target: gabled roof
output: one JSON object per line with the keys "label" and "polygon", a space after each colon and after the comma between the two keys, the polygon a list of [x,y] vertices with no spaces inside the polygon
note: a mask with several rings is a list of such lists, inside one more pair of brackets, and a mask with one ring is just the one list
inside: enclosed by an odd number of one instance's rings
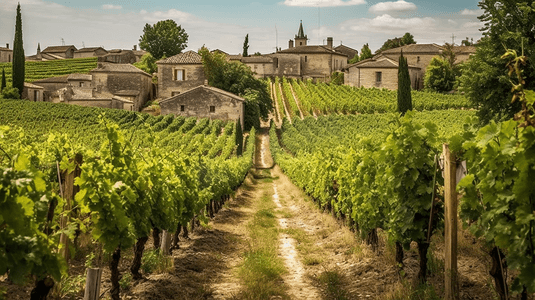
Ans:
{"label": "gabled roof", "polygon": [[53,77],[37,80],[36,80],[32,83],[67,83],[68,79],[68,75],[63,76]]}
{"label": "gabled roof", "polygon": [[358,50],[352,48],[342,44],[334,48],[334,50],[338,51],[338,52],[346,54],[350,59],[354,57],[358,52]]}
{"label": "gabled roof", "polygon": [[84,74],[83,74],[74,73],[67,76],[67,80],[76,80],[91,81],[92,79],[92,75]]}
{"label": "gabled roof", "polygon": [[77,49],[74,45],[66,45],[64,46],[50,46],[40,52],[51,53],[58,53],[65,52],[71,48],[74,48],[75,52]]}
{"label": "gabled roof", "polygon": [[230,97],[239,101],[245,101],[245,99],[234,94],[223,90],[221,89],[206,85],[201,85],[196,87],[179,94],[160,101],[160,103],[163,103],[171,101],[176,99],[177,98],[181,98],[190,93],[199,89],[202,89],[207,91],[224,95]]}
{"label": "gabled roof", "polygon": [[98,67],[90,71],[91,73],[95,72],[112,73],[110,72],[127,73],[137,73],[152,77],[151,75],[139,69],[131,64],[126,64],[106,63],[99,63]]}
{"label": "gabled roof", "polygon": [[186,52],[185,52],[169,57],[156,62],[158,64],[202,64],[202,57],[196,52],[191,50]]}
{"label": "gabled roof", "polygon": [[75,51],[75,53],[88,52],[92,52],[96,51],[100,49],[107,52],[104,48],[100,47],[85,47],[87,48],[82,48]]}
{"label": "gabled roof", "polygon": [[390,49],[382,51],[381,54],[396,54],[401,52],[409,54],[418,53],[440,54],[443,49],[443,47],[439,45],[435,44],[408,44],[410,45],[406,45],[399,47]]}
{"label": "gabled roof", "polygon": [[330,48],[326,46],[320,45],[308,45],[306,46],[300,46],[294,47],[279,51],[279,52],[276,53],[293,53],[297,54],[304,53],[320,53],[331,54],[335,54],[347,57],[347,55]]}
{"label": "gabled roof", "polygon": [[33,84],[32,83],[24,82],[24,87],[28,88],[37,89],[44,89],[44,87]]}
{"label": "gabled roof", "polygon": [[[381,55],[378,56],[373,58],[369,58],[359,62],[347,66],[346,69],[348,69],[352,67],[361,68],[384,68],[382,69],[388,68],[397,69],[399,66],[398,62],[385,56]],[[412,68],[419,69],[419,67],[418,67],[410,65],[407,67]]]}

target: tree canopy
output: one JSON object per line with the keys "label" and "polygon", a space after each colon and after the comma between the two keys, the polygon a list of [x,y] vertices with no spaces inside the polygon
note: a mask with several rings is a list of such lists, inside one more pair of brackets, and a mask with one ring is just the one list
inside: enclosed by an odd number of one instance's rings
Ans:
{"label": "tree canopy", "polygon": [[259,118],[267,119],[269,112],[273,109],[271,100],[266,83],[254,77],[254,74],[249,67],[240,62],[229,62],[224,54],[215,52],[211,53],[205,46],[198,51],[202,57],[204,72],[209,84],[210,85],[235,94],[242,97],[246,100],[245,107],[244,129],[249,131],[252,126],[259,127]]}
{"label": "tree canopy", "polygon": [[398,85],[397,94],[398,110],[403,116],[407,111],[412,110],[412,107],[411,83],[407,60],[403,55],[402,51],[399,59],[398,72]]}
{"label": "tree canopy", "polygon": [[155,59],[159,60],[164,56],[169,57],[181,53],[181,51],[187,47],[188,35],[183,28],[174,21],[174,20],[168,20],[160,21],[153,25],[146,24],[143,30],[143,34],[140,38],[139,42],[140,48],[150,53]]}
{"label": "tree canopy", "polygon": [[367,42],[366,44],[364,44],[360,52],[360,57],[358,53],[348,62],[351,64],[361,61],[365,59],[373,57],[373,55],[369,46]]}
{"label": "tree canopy", "polygon": [[406,45],[412,44],[416,44],[416,41],[414,40],[414,36],[408,32],[407,32],[400,38],[396,37],[392,39],[388,39],[375,53],[379,53],[386,50],[395,48]]}
{"label": "tree canopy", "polygon": [[152,75],[153,73],[157,71],[156,59],[153,57],[151,53],[147,53],[141,57],[140,61],[133,64],[133,65],[147,73]]}
{"label": "tree canopy", "polygon": [[445,59],[437,56],[432,58],[426,70],[424,78],[424,86],[426,89],[438,92],[447,92],[452,90],[454,86],[455,82],[455,73],[452,65]]}
{"label": "tree canopy", "polygon": [[512,49],[520,54],[523,50],[524,55],[528,57],[527,64],[524,69],[525,89],[535,89],[535,22],[535,4],[534,0],[526,1],[512,1],[482,0],[478,4],[484,12],[479,18],[485,24],[482,29],[484,36],[477,44],[476,53],[463,66],[463,74],[459,77],[460,90],[465,92],[467,98],[479,108],[478,114],[482,123],[487,123],[492,119],[496,120],[509,119],[521,108],[519,102],[511,103],[511,89],[512,85],[506,71],[506,61],[499,58],[508,49]]}

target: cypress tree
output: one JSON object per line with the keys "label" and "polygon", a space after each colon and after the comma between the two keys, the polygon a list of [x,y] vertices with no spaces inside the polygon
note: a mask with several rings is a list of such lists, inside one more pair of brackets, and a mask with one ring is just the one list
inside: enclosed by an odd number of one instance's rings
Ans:
{"label": "cypress tree", "polygon": [[24,85],[25,71],[25,56],[23,47],[22,28],[22,20],[21,15],[20,2],[17,7],[16,23],[15,30],[15,36],[13,46],[13,53],[12,76],[12,86],[18,89],[20,95],[22,96],[23,89]]}
{"label": "cypress tree", "polygon": [[6,86],[5,70],[3,67],[2,71],[2,75],[0,89],[0,91],[1,93]]}
{"label": "cypress tree", "polygon": [[236,142],[237,148],[236,153],[237,151],[237,156],[241,156],[243,151],[243,133],[241,125],[241,121],[239,118],[236,125]]}
{"label": "cypress tree", "polygon": [[398,110],[403,116],[408,110],[412,110],[411,82],[408,68],[407,59],[403,57],[403,53],[401,51],[401,55],[399,59],[398,74],[398,88],[397,92]]}
{"label": "cypress tree", "polygon": [[247,34],[244,41],[243,50],[243,57],[248,57],[248,50],[249,46],[248,39],[248,34]]}

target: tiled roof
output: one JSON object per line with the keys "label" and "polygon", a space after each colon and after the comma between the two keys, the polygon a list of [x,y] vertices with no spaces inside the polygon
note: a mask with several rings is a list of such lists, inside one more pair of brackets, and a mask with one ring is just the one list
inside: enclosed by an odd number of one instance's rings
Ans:
{"label": "tiled roof", "polygon": [[474,46],[454,46],[454,52],[457,53],[475,53],[476,51],[476,47]]}
{"label": "tiled roof", "polygon": [[269,57],[263,56],[251,56],[249,57],[242,57],[241,62],[244,63],[272,63],[273,61],[273,59]]}
{"label": "tiled roof", "polygon": [[202,57],[197,52],[193,51],[189,50],[191,51],[184,52],[161,60],[156,63],[158,64],[202,64]]}
{"label": "tiled roof", "polygon": [[11,51],[12,53],[13,50],[8,48],[2,47],[0,47],[0,51]]}
{"label": "tiled roof", "polygon": [[[384,56],[380,56],[377,58],[370,58],[347,66],[346,69],[353,67],[362,68],[393,68],[397,69],[399,65],[398,66],[398,62]],[[409,68],[418,68],[418,67],[410,65],[409,64]]]}
{"label": "tiled roof", "polygon": [[101,49],[105,51],[107,51],[101,47],[85,47],[87,48],[82,48],[75,51],[76,53],[87,52],[93,52],[98,50]]}
{"label": "tiled roof", "polygon": [[90,71],[93,72],[107,72],[105,73],[111,72],[132,73],[138,73],[153,77],[151,75],[134,66],[130,64],[126,64],[106,63],[99,63],[99,67],[98,67]]}
{"label": "tiled roof", "polygon": [[236,55],[228,55],[229,60],[240,60],[244,57],[240,54]]}
{"label": "tiled roof", "polygon": [[201,85],[196,87],[179,94],[160,101],[160,103],[162,103],[174,100],[174,99],[179,97],[181,98],[190,93],[198,89],[202,89],[221,94],[232,98],[241,101],[245,101],[245,99],[234,94],[223,90],[221,89],[206,85]]}
{"label": "tiled roof", "polygon": [[291,48],[286,49],[278,52],[279,53],[293,53],[297,54],[304,53],[321,53],[332,54],[336,54],[347,57],[347,55],[339,52],[326,46],[318,45],[308,45],[306,46],[299,46]]}
{"label": "tiled roof", "polygon": [[78,80],[91,81],[92,79],[92,75],[85,74],[81,74],[76,73],[68,75],[67,79],[70,80]]}
{"label": "tiled roof", "polygon": [[381,53],[384,54],[396,54],[401,52],[402,51],[405,53],[434,53],[439,54],[442,49],[444,48],[436,44],[408,44],[410,45],[406,45],[399,47],[382,51]]}
{"label": "tiled roof", "polygon": [[25,82],[24,83],[24,87],[28,88],[39,89],[43,89],[45,88],[31,83]]}
{"label": "tiled roof", "polygon": [[68,45],[64,46],[50,46],[40,52],[58,53],[56,52],[65,52],[68,50],[72,47],[76,52],[77,48],[75,46],[71,45]]}
{"label": "tiled roof", "polygon": [[43,79],[34,81],[33,83],[67,83],[67,81],[68,75],[64,75],[66,76],[52,77]]}

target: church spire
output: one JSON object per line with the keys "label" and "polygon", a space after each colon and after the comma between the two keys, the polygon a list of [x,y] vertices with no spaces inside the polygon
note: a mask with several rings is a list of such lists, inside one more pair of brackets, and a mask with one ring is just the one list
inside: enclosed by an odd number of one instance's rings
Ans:
{"label": "church spire", "polygon": [[298,33],[296,36],[296,38],[303,39],[303,38],[306,39],[307,37],[304,33],[304,32],[302,24],[302,20],[301,20]]}

